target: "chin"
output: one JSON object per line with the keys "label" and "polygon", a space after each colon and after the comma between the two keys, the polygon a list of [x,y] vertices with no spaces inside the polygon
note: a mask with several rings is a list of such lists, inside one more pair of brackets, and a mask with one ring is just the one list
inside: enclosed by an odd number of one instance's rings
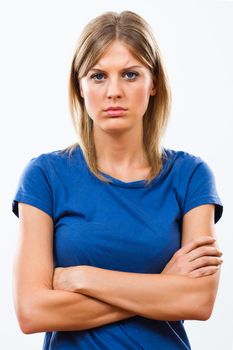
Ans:
{"label": "chin", "polygon": [[105,133],[112,134],[121,134],[129,130],[127,127],[127,129],[125,128],[104,128],[106,129],[102,129]]}
{"label": "chin", "polygon": [[116,133],[123,132],[128,130],[133,126],[127,125],[129,124],[124,121],[117,120],[115,121],[111,122],[111,126],[108,122],[101,126],[100,127],[103,131],[107,132]]}

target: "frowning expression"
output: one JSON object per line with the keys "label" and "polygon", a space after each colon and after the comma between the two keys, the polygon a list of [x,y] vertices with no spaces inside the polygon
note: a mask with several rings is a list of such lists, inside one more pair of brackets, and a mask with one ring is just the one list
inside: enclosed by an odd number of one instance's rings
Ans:
{"label": "frowning expression", "polygon": [[[115,40],[108,48],[98,61],[87,74],[87,75],[80,79],[80,91],[81,95],[84,99],[86,109],[88,114],[93,121],[95,128],[99,128],[104,131],[113,132],[123,131],[136,126],[142,128],[142,118],[148,106],[150,96],[155,95],[155,89],[150,70],[134,57],[127,47],[122,41]],[[123,109],[111,110],[106,110],[110,107],[120,107]]]}

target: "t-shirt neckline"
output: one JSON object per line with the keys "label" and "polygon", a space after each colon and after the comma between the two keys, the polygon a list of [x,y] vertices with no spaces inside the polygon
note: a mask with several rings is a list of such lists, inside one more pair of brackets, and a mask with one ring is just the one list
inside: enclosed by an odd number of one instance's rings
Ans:
{"label": "t-shirt neckline", "polygon": [[143,186],[146,182],[146,180],[142,179],[144,180],[139,180],[127,182],[121,180],[111,176],[111,175],[108,174],[104,172],[100,171],[101,174],[108,178],[112,180],[112,183],[118,185],[126,187],[130,187],[134,186],[135,187],[139,187]]}
{"label": "t-shirt neckline", "polygon": [[[136,188],[145,187],[146,181],[145,179],[127,182],[123,181],[112,176],[104,172],[100,171],[99,171],[102,175],[111,180],[110,185],[112,185],[129,188]],[[167,164],[165,161],[167,160],[166,155],[166,150],[167,149],[163,148],[163,155],[162,159],[163,163],[162,168],[160,172],[156,177],[152,179],[149,186],[156,183],[161,177],[164,173],[166,168],[167,168]],[[80,146],[78,146],[78,150],[84,163],[88,170],[89,170],[89,168],[84,157],[83,152]],[[91,171],[89,171],[93,177],[95,177],[97,180],[102,181],[96,177]]]}

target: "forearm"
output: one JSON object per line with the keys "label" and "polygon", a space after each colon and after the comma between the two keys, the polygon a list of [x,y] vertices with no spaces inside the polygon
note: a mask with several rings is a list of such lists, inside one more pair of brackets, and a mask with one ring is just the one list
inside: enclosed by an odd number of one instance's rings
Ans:
{"label": "forearm", "polygon": [[61,331],[84,330],[100,326],[135,316],[136,315],[119,307],[118,307],[82,294],[63,291],[49,290],[45,289],[33,293],[33,297],[28,297],[23,312],[18,312],[18,316],[21,328],[24,333],[32,333],[50,331]]}
{"label": "forearm", "polygon": [[100,300],[129,311],[141,316],[153,319],[166,320],[195,319],[208,319],[210,305],[215,298],[215,295],[207,294],[205,289],[210,290],[217,281],[215,275],[199,278],[192,278],[183,276],[156,274],[143,274],[114,271],[91,267],[87,272],[83,284],[79,289],[80,293],[91,296]]}

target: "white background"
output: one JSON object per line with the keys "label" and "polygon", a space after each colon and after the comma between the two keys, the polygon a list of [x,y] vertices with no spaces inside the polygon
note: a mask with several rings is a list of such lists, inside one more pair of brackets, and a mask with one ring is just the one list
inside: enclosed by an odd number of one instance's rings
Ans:
{"label": "white background", "polygon": [[42,348],[43,334],[24,335],[19,329],[13,308],[11,291],[12,277],[12,263],[18,235],[18,219],[11,211],[11,204],[22,169],[30,159],[42,153],[60,149],[76,141],[76,137],[68,110],[68,78],[72,57],[77,39],[83,26],[92,18],[108,10],[120,11],[125,10],[132,10],[143,16],[152,26],[161,49],[170,80],[173,97],[172,111],[164,143],[166,147],[186,151],[202,157],[211,167],[215,175],[218,191],[224,205],[224,215],[216,226],[220,246],[224,253],[220,286],[212,318],[206,322],[194,321],[185,322],[193,350],[225,350],[232,349],[232,224],[232,157],[233,79],[233,38],[233,1],[151,1],[110,0],[106,1],[48,0],[6,0],[0,2],[0,84],[1,148],[1,204],[0,287],[0,336],[2,349],[29,349],[38,350]]}

